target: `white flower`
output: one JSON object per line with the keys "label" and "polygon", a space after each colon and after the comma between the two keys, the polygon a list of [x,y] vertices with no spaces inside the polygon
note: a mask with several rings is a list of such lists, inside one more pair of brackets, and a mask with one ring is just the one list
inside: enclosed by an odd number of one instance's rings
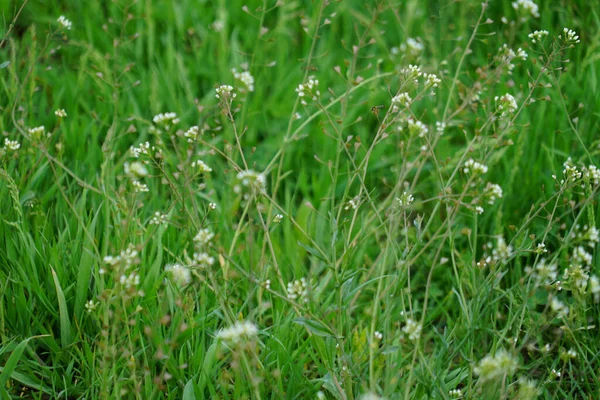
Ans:
{"label": "white flower", "polygon": [[597,275],[592,275],[588,281],[589,289],[594,298],[594,300],[596,303],[600,302],[600,280]]}
{"label": "white flower", "polygon": [[193,239],[194,242],[200,245],[204,245],[209,243],[214,237],[215,236],[213,232],[208,229],[205,229],[207,228],[199,230],[199,231]]}
{"label": "white flower", "polygon": [[191,166],[197,168],[200,173],[205,173],[212,172],[212,168],[211,168],[201,160],[197,160],[193,162],[192,162]]}
{"label": "white flower", "polygon": [[130,151],[131,155],[135,158],[139,158],[141,154],[149,155],[150,146],[149,142],[145,142],[140,144],[139,147],[132,146],[130,147]]}
{"label": "white flower", "polygon": [[549,33],[548,31],[544,30],[536,30],[528,35],[528,36],[534,44],[538,42],[541,42],[543,38],[547,36]]}
{"label": "white flower", "polygon": [[216,337],[228,345],[234,345],[242,343],[248,341],[254,340],[258,334],[258,328],[252,323],[248,321],[241,322],[236,322],[233,326],[226,328],[222,329],[217,333]]}
{"label": "white flower", "polygon": [[566,179],[562,180],[561,179],[561,184],[572,182],[576,182],[578,180],[583,176],[582,172],[578,170],[578,168],[574,165],[573,164],[570,157],[565,161],[566,162],[562,165],[564,166],[563,173]]}
{"label": "white flower", "polygon": [[498,379],[503,377],[506,375],[511,375],[515,373],[519,365],[518,359],[504,349],[498,350],[494,356],[488,355],[482,359],[474,370],[475,374],[479,376],[481,382]]}
{"label": "white flower", "polygon": [[512,7],[519,12],[525,14],[529,14],[536,19],[540,17],[538,5],[531,0],[517,0],[512,3]]}
{"label": "white flower", "polygon": [[567,28],[563,28],[563,36],[566,43],[580,43],[580,41],[579,37],[576,33],[576,32]]}
{"label": "white flower", "polygon": [[138,286],[140,282],[140,278],[136,271],[134,271],[129,274],[123,274],[120,276],[119,283],[126,289],[130,289],[134,288]]}
{"label": "white flower", "polygon": [[408,38],[405,43],[400,46],[400,50],[410,57],[415,58],[419,57],[424,50],[424,46],[421,42],[421,38]]}
{"label": "white flower", "polygon": [[65,17],[61,15],[57,20],[62,29],[69,30],[71,30],[72,26],[72,22]]}
{"label": "white flower", "polygon": [[375,340],[380,341],[382,340],[383,336],[383,334],[381,332],[377,331],[375,331],[373,335]]}
{"label": "white flower", "polygon": [[162,113],[158,114],[153,117],[153,121],[155,124],[164,126],[168,129],[171,125],[175,125],[179,123],[180,119],[178,118],[176,113],[172,112],[168,112],[166,113]]}
{"label": "white flower", "polygon": [[215,259],[208,254],[206,253],[197,253],[197,252],[193,254],[193,261],[195,265],[201,268],[205,268],[209,267],[214,264]]}
{"label": "white flower", "polygon": [[39,126],[37,127],[28,129],[28,132],[32,139],[40,139],[43,135],[45,131],[45,127],[43,126]]}
{"label": "white flower", "polygon": [[409,118],[407,122],[408,124],[408,130],[410,135],[416,135],[420,137],[424,137],[429,131],[426,125],[420,121]]}
{"label": "white flower", "polygon": [[124,173],[132,178],[136,179],[144,177],[148,175],[148,171],[144,164],[140,162],[136,161],[132,163],[131,164],[127,162],[124,164]]}
{"label": "white flower", "polygon": [[436,131],[441,135],[443,134],[446,128],[446,123],[438,121],[437,123],[436,121]]}
{"label": "white flower", "polygon": [[402,330],[407,336],[409,340],[413,342],[417,341],[420,336],[422,331],[422,327],[421,324],[414,320],[410,318],[408,318],[405,325],[402,329]]}
{"label": "white flower", "polygon": [[233,87],[230,85],[222,85],[215,89],[216,92],[215,97],[218,99],[226,101],[227,100],[235,98],[237,95],[233,91]]}
{"label": "white flower", "polygon": [[141,183],[141,182],[136,180],[132,180],[132,185],[134,186],[134,190],[137,192],[148,192],[149,190],[146,184]]}
{"label": "white flower", "polygon": [[64,118],[67,117],[67,114],[65,110],[63,109],[58,109],[54,112],[56,116],[60,118]]}
{"label": "white flower", "polygon": [[449,391],[449,396],[453,398],[461,398],[462,396],[462,390],[460,389],[453,389]]}
{"label": "white flower", "polygon": [[185,266],[176,263],[171,265],[166,266],[165,270],[170,274],[173,281],[180,287],[184,287],[190,284],[192,280],[191,271]]}
{"label": "white flower", "polygon": [[238,183],[234,187],[234,191],[237,193],[241,193],[243,187],[244,188],[248,189],[257,194],[264,194],[266,191],[266,176],[262,173],[258,173],[252,170],[248,170],[244,171],[240,171],[236,176]]}
{"label": "white flower", "polygon": [[410,107],[412,100],[409,94],[407,93],[402,93],[398,95],[397,95],[392,98],[393,112],[398,112],[399,110],[398,106],[402,106],[402,107],[406,108]]}
{"label": "white flower", "polygon": [[410,64],[409,66],[400,70],[400,73],[404,76],[407,81],[412,80],[414,80],[414,84],[418,83],[418,78],[422,76],[423,74],[419,66],[414,65]]}
{"label": "white flower", "polygon": [[221,32],[224,28],[225,25],[223,21],[217,20],[215,20],[210,26],[210,28],[214,30],[216,32]]}
{"label": "white flower", "polygon": [[590,266],[592,263],[592,254],[588,253],[583,246],[578,246],[573,249],[573,251],[572,258],[573,262],[586,266]]}
{"label": "white flower", "polygon": [[503,193],[502,189],[499,185],[488,182],[485,189],[484,193],[484,197],[488,197],[488,204],[494,204],[495,200],[503,197]]}
{"label": "white flower", "polygon": [[476,214],[480,215],[483,214],[484,210],[483,207],[479,206],[476,206],[474,210]]}
{"label": "white flower", "polygon": [[409,193],[405,191],[404,191],[402,195],[398,198],[395,199],[400,207],[406,207],[410,205],[414,201],[414,197]]}
{"label": "white flower", "polygon": [[563,302],[559,300],[555,297],[552,297],[550,303],[550,309],[555,313],[558,318],[562,318],[566,317],[569,313],[569,308]]}
{"label": "white flower", "polygon": [[505,240],[502,236],[497,237],[497,242],[496,247],[492,251],[492,261],[497,262],[502,262],[504,263],[508,261],[513,254],[513,247],[507,244]]}
{"label": "white flower", "polygon": [[192,126],[184,133],[184,137],[188,138],[187,142],[192,143],[198,140],[199,136],[204,134],[204,130],[202,130],[197,126]]}
{"label": "white flower", "polygon": [[209,206],[208,206],[210,210],[215,210],[217,208],[217,204],[213,202],[209,203]]}
{"label": "white flower", "polygon": [[237,72],[237,70],[236,69],[232,69],[233,75],[234,73],[234,78],[242,82],[246,87],[248,91],[253,92],[254,90],[254,77],[247,71]]}
{"label": "white flower", "polygon": [[281,223],[281,222],[283,219],[283,215],[281,214],[276,214],[273,220],[274,223]]}
{"label": "white flower", "polygon": [[426,74],[426,73],[422,75],[425,79],[425,86],[427,89],[430,88],[437,88],[441,81],[435,74]]}
{"label": "white flower", "polygon": [[4,143],[4,148],[7,150],[13,151],[17,151],[20,147],[20,144],[16,141],[12,141],[7,138],[5,138]]}
{"label": "white flower", "polygon": [[600,169],[594,165],[589,165],[588,167],[583,169],[584,173],[584,178],[589,181],[591,185],[598,186],[600,183]]}
{"label": "white flower", "polygon": [[558,275],[556,263],[548,263],[545,258],[541,258],[537,263],[533,272],[538,282],[543,284],[548,285],[552,284],[556,279]]}
{"label": "white flower", "polygon": [[304,302],[308,302],[308,287],[306,279],[304,277],[300,279],[292,281],[287,284],[287,297],[291,300],[300,300]]}
{"label": "white flower", "polygon": [[295,90],[301,100],[301,104],[306,106],[307,104],[305,97],[310,97],[313,101],[317,101],[320,95],[320,91],[317,88],[319,81],[313,77],[309,77],[307,82],[299,85]]}
{"label": "white flower", "polygon": [[86,310],[88,313],[92,313],[96,309],[99,304],[98,302],[94,302],[93,300],[89,300],[85,305]]}
{"label": "white flower", "polygon": [[489,168],[485,165],[475,161],[472,159],[470,159],[465,162],[463,169],[464,174],[471,174],[469,173],[478,174],[483,174],[487,173],[488,169]]}
{"label": "white flower", "polygon": [[505,116],[513,113],[517,110],[518,106],[516,101],[514,97],[510,94],[506,93],[505,95],[501,96],[496,96],[494,100],[498,103],[498,110],[501,111],[501,116]]}
{"label": "white flower", "polygon": [[166,224],[167,222],[167,215],[160,213],[162,212],[157,211],[149,222],[150,225],[155,225]]}

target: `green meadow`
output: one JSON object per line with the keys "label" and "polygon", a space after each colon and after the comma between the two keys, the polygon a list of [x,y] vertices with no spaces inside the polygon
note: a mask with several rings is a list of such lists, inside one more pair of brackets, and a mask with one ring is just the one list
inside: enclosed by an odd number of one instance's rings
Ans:
{"label": "green meadow", "polygon": [[600,3],[574,0],[176,0],[0,0],[0,275],[0,398],[46,399],[556,399],[600,399],[600,262],[598,257],[600,168]]}

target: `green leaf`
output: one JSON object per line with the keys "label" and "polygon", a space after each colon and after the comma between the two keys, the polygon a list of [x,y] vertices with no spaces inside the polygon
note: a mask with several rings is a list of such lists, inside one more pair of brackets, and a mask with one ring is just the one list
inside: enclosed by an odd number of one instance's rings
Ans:
{"label": "green leaf", "polygon": [[18,344],[12,352],[5,365],[1,368],[0,379],[0,387],[5,388],[9,378],[12,376],[15,369],[29,341],[35,338],[39,338],[48,336],[50,335],[42,335],[38,336],[35,336],[25,339]]}
{"label": "green leaf", "polygon": [[194,391],[193,383],[190,379],[185,386],[184,389],[183,393],[182,400],[195,400],[196,398]]}
{"label": "green leaf", "polygon": [[65,297],[56,273],[52,267],[50,267],[55,285],[59,306],[59,319],[61,339],[61,345],[64,347],[68,346],[71,342],[71,327]]}
{"label": "green leaf", "polygon": [[303,318],[296,318],[292,322],[305,326],[309,331],[315,335],[322,337],[331,337],[336,338],[336,336],[330,328],[321,322],[314,320]]}

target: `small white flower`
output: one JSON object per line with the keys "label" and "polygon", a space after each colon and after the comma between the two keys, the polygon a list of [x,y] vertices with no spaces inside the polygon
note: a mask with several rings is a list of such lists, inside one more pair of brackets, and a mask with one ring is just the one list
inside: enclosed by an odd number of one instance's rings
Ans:
{"label": "small white flower", "polygon": [[412,119],[414,118],[409,118],[407,122],[408,129],[410,136],[415,135],[419,137],[425,137],[429,131],[428,127],[423,123],[420,121]]}
{"label": "small white flower", "polygon": [[241,193],[242,188],[248,189],[256,194],[262,194],[266,193],[266,176],[262,173],[258,173],[252,170],[248,170],[244,171],[240,171],[236,177],[238,183],[234,187],[234,193]]}
{"label": "small white flower", "polygon": [[555,313],[558,318],[565,318],[569,313],[569,307],[565,305],[562,301],[558,300],[556,297],[552,297],[550,303],[550,309]]}
{"label": "small white flower", "polygon": [[406,108],[410,107],[412,100],[409,94],[407,93],[400,93],[392,98],[392,104],[396,106],[399,105]]}
{"label": "small white flower", "polygon": [[175,263],[177,264],[166,265],[165,269],[171,276],[172,280],[180,287],[184,287],[188,285],[192,282],[192,278],[191,271],[185,266]]}
{"label": "small white flower", "polygon": [[192,162],[191,166],[194,168],[197,168],[200,173],[205,173],[212,172],[212,168],[211,168],[201,160],[197,160],[193,162]]}
{"label": "small white flower", "polygon": [[465,162],[463,169],[464,174],[483,174],[487,173],[488,169],[489,168],[485,165],[475,161],[472,159],[470,159]]}
{"label": "small white flower", "polygon": [[544,37],[548,36],[549,32],[546,30],[536,30],[528,35],[528,36],[534,44],[542,41]]}
{"label": "small white flower", "polygon": [[89,300],[85,305],[86,311],[89,313],[91,313],[96,310],[96,309],[99,304],[98,302],[94,302],[93,300]]}
{"label": "small white flower", "polygon": [[193,239],[194,242],[200,245],[205,245],[209,243],[214,237],[215,236],[213,232],[206,228],[202,229],[199,230],[199,231]]}
{"label": "small white flower", "polygon": [[192,126],[184,133],[184,137],[186,137],[188,142],[192,143],[198,140],[199,136],[204,134],[204,130],[202,130],[197,126]]}
{"label": "small white flower", "polygon": [[13,151],[17,151],[21,146],[19,145],[21,144],[16,141],[12,141],[7,138],[5,138],[4,143],[4,148],[7,150]]}
{"label": "small white flower", "polygon": [[409,340],[413,342],[417,341],[421,334],[422,328],[421,324],[414,320],[410,318],[408,318],[405,325],[402,329],[402,330],[407,336]]}
{"label": "small white flower", "polygon": [[213,265],[215,260],[209,254],[205,253],[194,253],[193,256],[193,261],[195,265],[201,268],[205,268],[209,267]]}
{"label": "small white flower", "polygon": [[474,210],[476,214],[480,215],[483,214],[484,210],[483,207],[479,206],[476,206]]}
{"label": "small white flower", "polygon": [[600,183],[600,169],[594,165],[589,165],[588,167],[583,169],[584,173],[583,175],[585,179],[589,181],[591,185],[598,186]]}
{"label": "small white flower", "polygon": [[67,114],[65,110],[63,109],[58,109],[54,112],[56,116],[60,118],[64,118],[67,117]]}
{"label": "small white flower", "polygon": [[502,189],[499,185],[488,182],[484,191],[484,195],[488,200],[488,204],[494,204],[496,200],[496,199],[501,198],[503,197],[503,193]]}
{"label": "small white flower", "polygon": [[281,214],[276,214],[273,220],[274,223],[281,223],[281,222],[283,219],[283,215]]}
{"label": "small white flower", "polygon": [[177,114],[173,112],[168,112],[166,113],[162,113],[158,114],[153,117],[153,122],[158,125],[164,126],[168,130],[170,126],[178,124],[180,120],[177,116]]}
{"label": "small white flower", "polygon": [[148,171],[144,164],[140,162],[136,161],[132,163],[131,164],[127,162],[124,164],[124,173],[134,179],[137,179],[145,177],[148,175]]}
{"label": "small white flower", "polygon": [[232,73],[234,74],[234,78],[240,81],[244,84],[248,91],[253,92],[254,90],[254,77],[247,71],[238,72],[236,69],[232,69]]}
{"label": "small white flower", "polygon": [[307,104],[305,97],[310,97],[313,101],[317,101],[320,95],[320,91],[317,88],[319,81],[313,77],[309,77],[307,82],[299,85],[295,90],[299,97],[302,105],[306,106]]}
{"label": "small white flower", "polygon": [[72,22],[66,18],[67,17],[61,15],[57,20],[62,29],[69,30],[71,30],[72,26]]}
{"label": "small white flower", "polygon": [[409,193],[405,191],[404,191],[400,197],[395,199],[397,200],[396,201],[400,207],[408,207],[414,201],[414,197]]}
{"label": "small white flower", "polygon": [[149,224],[154,225],[166,224],[167,222],[167,215],[160,213],[162,212],[157,211],[149,222]]}
{"label": "small white flower", "polygon": [[45,127],[43,126],[39,126],[37,127],[28,129],[28,132],[32,139],[39,139],[43,136],[45,131]]}
{"label": "small white flower", "polygon": [[235,98],[237,95],[233,91],[233,87],[230,85],[222,85],[215,89],[216,92],[215,97],[218,99],[225,101]]}
{"label": "small white flower", "polygon": [[377,331],[375,331],[373,337],[374,335],[374,339],[378,341],[381,341],[383,337],[383,334],[381,332]]}
{"label": "small white flower", "polygon": [[142,154],[148,155],[149,154],[150,146],[149,142],[145,142],[140,144],[139,147],[132,146],[130,147],[130,151],[131,155],[135,158],[139,158]]}
{"label": "small white flower", "polygon": [[[539,18],[540,17],[538,5],[531,0],[517,0],[512,3],[512,7],[520,13],[524,14],[528,14],[535,18]],[[527,18],[523,18],[524,21]]]}
{"label": "small white flower", "polygon": [[400,50],[408,56],[412,58],[418,58],[424,50],[424,46],[421,42],[421,38],[408,38],[405,43],[400,46]]}
{"label": "small white flower", "polygon": [[425,79],[425,85],[426,89],[433,88],[437,88],[441,81],[435,74],[422,74]]}
{"label": "small white flower", "polygon": [[481,382],[485,382],[491,380],[495,380],[506,375],[511,375],[515,373],[519,365],[518,359],[504,349],[499,349],[494,356],[488,355],[482,359],[474,370],[475,374],[478,375]]}
{"label": "small white flower", "polygon": [[304,277],[302,278],[288,283],[287,288],[287,293],[288,293],[287,297],[291,300],[299,300],[304,302],[308,302],[308,287],[306,279]]}
{"label": "small white flower", "polygon": [[146,184],[141,183],[141,182],[136,180],[132,180],[132,184],[136,192],[148,192],[149,190]]}
{"label": "small white flower", "polygon": [[579,37],[576,33],[576,32],[570,29],[564,27],[563,32],[563,37],[566,43],[580,43],[580,41]]}
{"label": "small white flower", "polygon": [[209,203],[209,206],[208,206],[210,210],[215,210],[217,208],[217,204],[213,202]]}
{"label": "small white flower", "polygon": [[258,334],[258,328],[252,323],[248,321],[244,321],[242,322],[237,322],[232,326],[222,329],[217,333],[216,337],[228,345],[235,345],[254,340]]}
{"label": "small white flower", "polygon": [[498,105],[498,110],[501,111],[501,116],[505,116],[509,114],[513,114],[517,110],[518,106],[516,101],[514,97],[510,94],[506,93],[505,95],[501,96],[495,96],[495,100]]}

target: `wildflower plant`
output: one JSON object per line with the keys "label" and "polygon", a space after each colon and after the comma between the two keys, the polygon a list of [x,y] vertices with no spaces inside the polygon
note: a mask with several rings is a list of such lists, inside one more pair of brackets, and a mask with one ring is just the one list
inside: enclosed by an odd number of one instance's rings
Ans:
{"label": "wildflower plant", "polygon": [[[267,2],[255,5],[233,0],[226,7],[198,8],[187,0],[143,5],[127,0],[105,3],[89,0],[77,11],[89,16],[85,30],[40,1],[15,11],[0,44],[0,63],[7,102],[2,105],[0,167],[0,397],[147,398],[371,398],[594,398],[598,392],[597,356],[600,285],[598,206],[600,175],[597,136],[597,72],[593,30],[597,8],[594,2],[564,2],[560,10],[535,0],[448,3],[440,11],[434,2]],[[569,28],[552,29],[548,22],[559,20]],[[75,15],[66,2],[64,15]]]}

